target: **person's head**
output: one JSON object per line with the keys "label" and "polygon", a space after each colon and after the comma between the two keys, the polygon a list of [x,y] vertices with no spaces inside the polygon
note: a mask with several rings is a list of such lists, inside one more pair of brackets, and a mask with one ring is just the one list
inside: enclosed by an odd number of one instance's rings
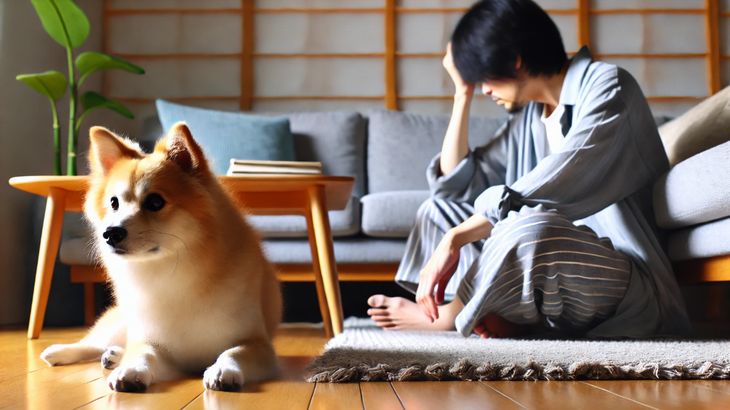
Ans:
{"label": "person's head", "polygon": [[560,73],[567,62],[567,56],[558,28],[546,12],[531,0],[482,0],[473,5],[469,11],[460,19],[452,35],[451,46],[455,66],[465,82],[475,84],[482,83],[482,91],[510,110],[515,103],[519,105],[526,102],[521,95],[525,82],[530,77],[549,76]]}

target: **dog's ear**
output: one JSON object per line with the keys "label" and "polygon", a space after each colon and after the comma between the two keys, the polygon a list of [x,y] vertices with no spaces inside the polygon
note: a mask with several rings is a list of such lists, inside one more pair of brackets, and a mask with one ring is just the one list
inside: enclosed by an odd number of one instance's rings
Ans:
{"label": "dog's ear", "polygon": [[182,169],[187,172],[203,172],[208,171],[208,166],[202,149],[193,138],[189,128],[185,122],[177,122],[171,128],[163,142],[164,146],[157,146],[156,150],[164,149],[166,152],[167,159],[174,162]]}
{"label": "dog's ear", "polygon": [[106,175],[116,162],[123,158],[128,158],[137,159],[142,158],[144,154],[137,144],[118,136],[111,131],[103,127],[95,126],[90,128],[89,164],[92,174],[101,175]]}

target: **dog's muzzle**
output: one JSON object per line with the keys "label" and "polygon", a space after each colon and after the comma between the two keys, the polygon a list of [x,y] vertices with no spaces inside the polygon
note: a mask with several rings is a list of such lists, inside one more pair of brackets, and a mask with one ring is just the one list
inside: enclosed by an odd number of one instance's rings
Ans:
{"label": "dog's muzzle", "polygon": [[108,227],[102,235],[108,245],[115,247],[127,237],[127,230],[122,227]]}

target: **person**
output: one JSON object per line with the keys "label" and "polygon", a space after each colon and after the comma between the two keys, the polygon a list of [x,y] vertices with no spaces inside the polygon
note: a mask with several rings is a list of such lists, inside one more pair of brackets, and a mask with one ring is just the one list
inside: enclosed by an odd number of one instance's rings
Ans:
{"label": "person", "polygon": [[[661,247],[661,236],[654,223],[651,196],[651,185],[669,166],[650,108],[635,79],[626,71],[614,65],[593,60],[586,46],[568,60],[558,28],[546,13],[531,0],[485,0],[477,3],[458,21],[442,63],[455,85],[453,110],[440,153],[431,162],[426,172],[432,196],[420,208],[395,280],[416,295],[416,301],[379,294],[368,298],[368,314],[383,329],[457,329],[463,336],[504,337],[533,332],[582,337],[627,338],[686,335],[691,327],[670,263]],[[471,150],[468,146],[468,116],[476,87],[509,112],[509,118],[489,144]]]}

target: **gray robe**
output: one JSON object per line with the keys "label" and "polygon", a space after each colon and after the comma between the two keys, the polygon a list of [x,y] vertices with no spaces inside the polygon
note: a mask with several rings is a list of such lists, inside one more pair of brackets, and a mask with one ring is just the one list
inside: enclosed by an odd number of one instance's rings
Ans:
{"label": "gray robe", "polygon": [[542,206],[557,211],[578,225],[586,225],[601,237],[609,237],[615,249],[631,258],[632,266],[628,288],[614,315],[586,333],[592,337],[679,335],[687,334],[691,329],[685,307],[669,261],[662,248],[659,233],[654,223],[651,195],[652,185],[669,165],[651,112],[638,84],[628,72],[611,64],[592,61],[588,48],[582,48],[571,61],[560,96],[560,103],[566,106],[561,122],[566,140],[559,152],[548,153],[544,125],[540,120],[543,104],[531,103],[513,115],[490,143],[475,149],[448,175],[439,175],[439,155],[429,165],[427,176],[433,197],[474,204],[475,212],[481,213],[495,224],[523,206]]}

